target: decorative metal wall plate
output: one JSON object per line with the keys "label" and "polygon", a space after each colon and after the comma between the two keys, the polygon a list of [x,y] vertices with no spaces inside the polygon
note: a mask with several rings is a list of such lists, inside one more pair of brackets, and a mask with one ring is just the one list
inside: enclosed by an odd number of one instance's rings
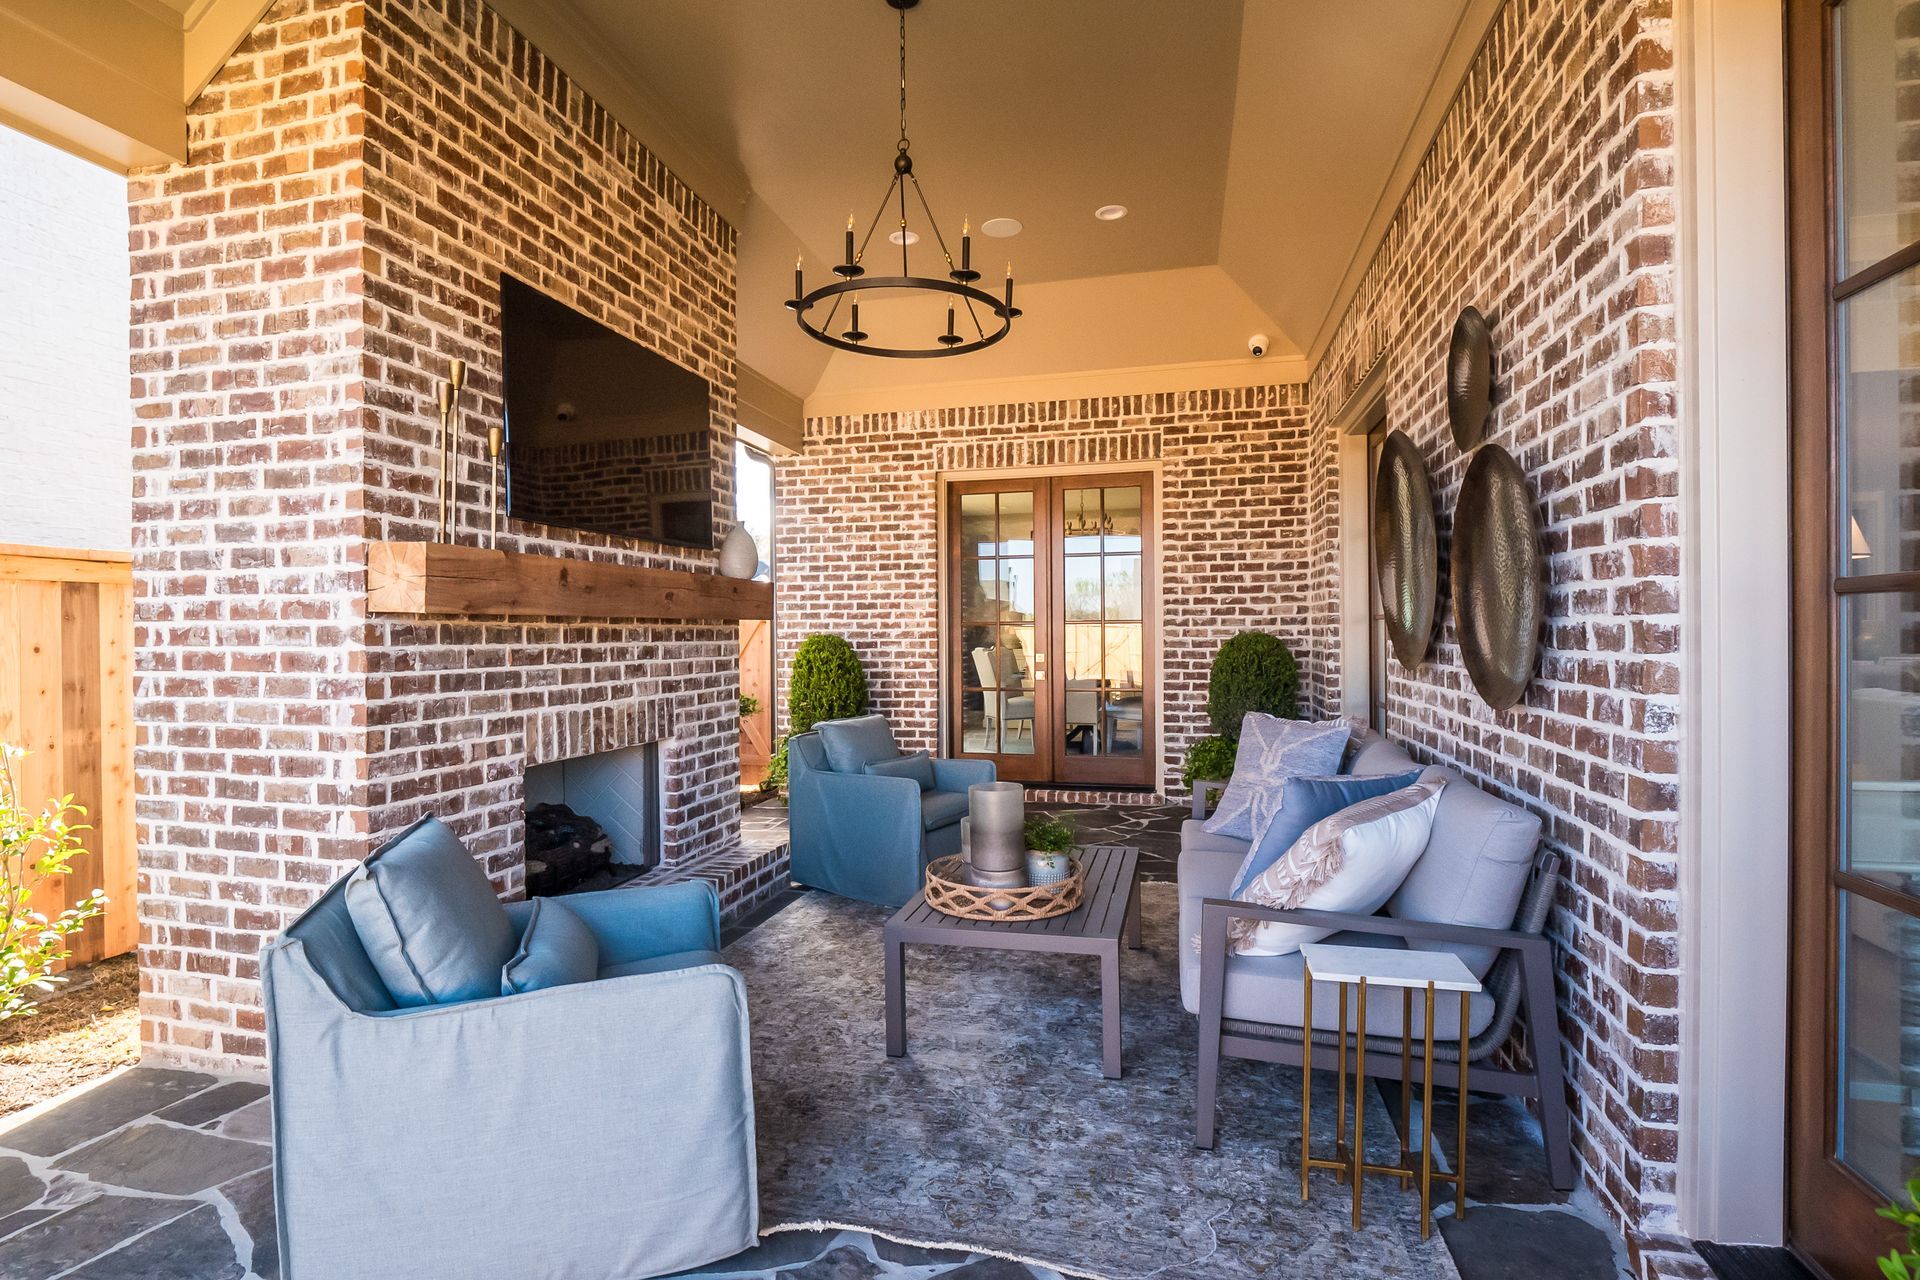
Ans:
{"label": "decorative metal wall plate", "polygon": [[1406,433],[1395,429],[1383,443],[1376,476],[1372,536],[1375,560],[1374,569],[1391,646],[1399,662],[1410,670],[1417,668],[1426,656],[1433,632],[1437,599],[1438,566],[1436,526],[1431,485],[1422,455]]}
{"label": "decorative metal wall plate", "polygon": [[1502,711],[1519,703],[1531,678],[1545,618],[1544,556],[1535,523],[1534,503],[1524,471],[1505,449],[1489,443],[1473,454],[1459,493],[1453,527],[1450,564],[1453,611],[1463,660],[1474,686],[1490,706]]}
{"label": "decorative metal wall plate", "polygon": [[1492,390],[1492,354],[1490,330],[1482,314],[1473,306],[1461,311],[1453,330],[1448,357],[1447,399],[1452,438],[1461,452],[1469,452],[1481,442],[1490,411]]}

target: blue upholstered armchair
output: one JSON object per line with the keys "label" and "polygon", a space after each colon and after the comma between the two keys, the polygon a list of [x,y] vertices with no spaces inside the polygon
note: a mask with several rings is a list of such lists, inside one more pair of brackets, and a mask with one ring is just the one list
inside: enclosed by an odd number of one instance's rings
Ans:
{"label": "blue upholstered armchair", "polygon": [[960,851],[960,821],[967,813],[967,787],[996,780],[992,762],[930,759],[925,751],[902,756],[884,717],[873,715],[819,723],[812,732],[796,735],[788,744],[791,861],[794,880],[844,896],[887,906],[900,906],[921,889],[928,860]]}
{"label": "blue upholstered armchair", "polygon": [[482,1278],[654,1276],[705,1264],[749,1248],[757,1237],[756,1171],[746,992],[739,974],[719,961],[718,903],[711,885],[692,883],[499,904],[478,865],[448,829],[431,819],[415,825],[334,886],[263,952],[282,1275],[289,1280],[347,1280],[428,1275]]}

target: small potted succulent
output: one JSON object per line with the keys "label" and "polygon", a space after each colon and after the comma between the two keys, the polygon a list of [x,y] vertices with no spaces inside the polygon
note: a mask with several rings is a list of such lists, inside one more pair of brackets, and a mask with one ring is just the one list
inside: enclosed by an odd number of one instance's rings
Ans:
{"label": "small potted succulent", "polygon": [[1070,852],[1074,843],[1074,830],[1064,821],[1042,815],[1028,817],[1025,824],[1026,860],[1029,885],[1036,887],[1060,883],[1068,879],[1071,873]]}

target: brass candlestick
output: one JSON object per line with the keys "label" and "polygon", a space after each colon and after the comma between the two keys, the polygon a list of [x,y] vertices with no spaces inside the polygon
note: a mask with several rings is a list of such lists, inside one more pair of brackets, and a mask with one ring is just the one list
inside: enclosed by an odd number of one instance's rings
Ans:
{"label": "brass candlestick", "polygon": [[466,366],[462,359],[449,360],[448,377],[438,385],[438,404],[441,416],[440,449],[441,460],[439,498],[438,537],[441,542],[449,541],[451,527],[456,521],[456,491],[453,461],[455,447],[453,421],[456,414],[459,396],[466,379]]}
{"label": "brass candlestick", "polygon": [[487,430],[486,447],[491,466],[490,489],[490,543],[497,548],[499,525],[500,477],[500,461],[504,443],[504,430],[502,424],[490,424]]}

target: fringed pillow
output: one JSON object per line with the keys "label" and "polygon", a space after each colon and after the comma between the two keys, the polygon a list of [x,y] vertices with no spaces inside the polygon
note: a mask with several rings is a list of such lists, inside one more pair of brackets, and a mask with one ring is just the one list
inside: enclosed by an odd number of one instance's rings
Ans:
{"label": "fringed pillow", "polygon": [[1317,722],[1289,720],[1251,711],[1244,717],[1233,774],[1215,812],[1204,824],[1206,831],[1252,842],[1258,840],[1280,805],[1282,785],[1288,777],[1335,775],[1353,728],[1346,719]]}

